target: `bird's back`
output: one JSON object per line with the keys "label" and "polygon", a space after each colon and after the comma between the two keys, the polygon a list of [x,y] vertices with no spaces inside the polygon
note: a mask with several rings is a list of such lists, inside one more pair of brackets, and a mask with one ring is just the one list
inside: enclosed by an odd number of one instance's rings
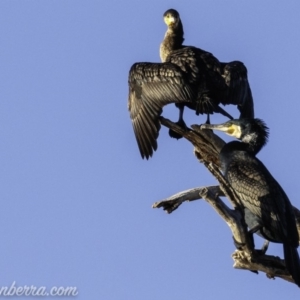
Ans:
{"label": "bird's back", "polygon": [[299,242],[299,238],[297,230],[292,206],[285,192],[260,160],[245,151],[226,151],[226,149],[220,153],[223,166],[224,174],[226,178],[238,195],[243,205],[260,221],[263,228],[260,233],[267,239],[276,242],[287,243],[293,246],[297,247]]}

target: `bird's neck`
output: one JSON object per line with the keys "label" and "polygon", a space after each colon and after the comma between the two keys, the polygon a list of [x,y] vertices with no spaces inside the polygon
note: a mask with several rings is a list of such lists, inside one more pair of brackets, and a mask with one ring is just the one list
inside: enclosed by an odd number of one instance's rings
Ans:
{"label": "bird's neck", "polygon": [[253,154],[254,156],[261,150],[265,143],[265,137],[255,132],[254,132],[244,135],[241,142],[244,146],[247,152]]}
{"label": "bird's neck", "polygon": [[177,50],[181,48],[184,40],[184,34],[182,24],[183,23],[179,22],[176,27],[169,27],[165,34],[164,40],[163,41],[160,46],[160,53],[161,61],[165,63],[166,59],[171,52]]}
{"label": "bird's neck", "polygon": [[238,151],[243,152],[247,152],[249,155],[254,156],[260,151],[262,147],[253,140],[249,141],[251,142],[235,141],[233,141],[228,143],[223,147],[222,152],[224,154],[230,154]]}

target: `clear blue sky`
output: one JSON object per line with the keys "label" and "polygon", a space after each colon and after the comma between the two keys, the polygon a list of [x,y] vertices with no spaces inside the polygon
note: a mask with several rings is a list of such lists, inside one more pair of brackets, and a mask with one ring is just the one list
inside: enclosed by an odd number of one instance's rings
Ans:
{"label": "clear blue sky", "polygon": [[[128,84],[127,79],[130,66],[137,61],[159,62],[159,46],[166,29],[161,16],[166,9],[175,8],[180,12],[185,31],[185,44],[194,45],[211,52],[222,61],[241,60],[247,67],[255,104],[256,116],[264,119],[270,128],[270,142],[259,156],[285,190],[293,204],[300,207],[298,188],[299,180],[299,122],[300,68],[299,17],[300,5],[298,1],[210,1],[92,1],[88,0],[32,1],[2,0],[0,4],[0,201],[0,286],[10,285],[15,280],[17,285],[54,286],[76,286],[79,290],[78,299],[132,300],[233,299],[298,299],[300,291],[296,286],[279,279],[269,281],[264,274],[256,275],[247,271],[233,270],[231,255],[234,249],[230,231],[209,205],[202,201],[185,204],[171,215],[151,208],[152,203],[182,190],[199,186],[215,184],[215,180],[193,156],[193,148],[188,142],[171,140],[163,127],[158,141],[159,149],[151,160],[145,161],[140,158],[127,109]],[[193,112],[186,112],[187,124],[204,123],[205,117],[196,117]],[[282,256],[282,246],[273,244],[270,248],[270,253]],[[164,110],[164,115],[176,121],[177,112],[169,108]],[[216,124],[225,121],[222,116],[212,116],[211,121]],[[238,116],[237,108],[229,108],[232,115]]]}

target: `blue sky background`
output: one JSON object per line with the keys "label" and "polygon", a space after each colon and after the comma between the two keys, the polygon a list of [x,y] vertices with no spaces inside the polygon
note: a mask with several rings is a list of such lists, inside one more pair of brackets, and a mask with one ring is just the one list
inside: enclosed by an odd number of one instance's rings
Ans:
{"label": "blue sky background", "polygon": [[[197,46],[211,52],[221,61],[240,60],[247,66],[254,99],[256,116],[264,119],[270,128],[270,140],[259,156],[285,190],[293,204],[300,208],[298,188],[299,180],[299,136],[298,132],[300,82],[299,1],[289,1],[188,1],[92,1],[88,0],[34,1],[1,0],[0,5],[0,201],[0,286],[10,285],[14,281],[20,286],[76,286],[79,291],[78,299],[136,300],[171,299],[260,299],[297,299],[300,289],[280,279],[270,280],[263,274],[256,275],[247,271],[233,270],[231,255],[234,249],[230,231],[209,205],[202,201],[187,203],[171,215],[151,208],[152,203],[183,190],[194,187],[215,184],[215,180],[193,156],[193,147],[187,141],[170,139],[165,128],[160,131],[159,148],[152,159],[145,161],[140,158],[127,109],[128,84],[127,79],[130,66],[137,61],[159,62],[159,46],[166,29],[162,16],[166,9],[175,8],[180,12],[185,31],[185,44]],[[203,123],[206,118],[187,111],[184,116],[188,124]],[[273,244],[268,252],[282,257],[282,245]],[[177,111],[172,108],[166,108],[163,115],[176,121]],[[212,124],[227,120],[222,116],[211,117]],[[239,117],[236,108],[226,107],[234,116]],[[258,247],[263,240],[257,240]]]}

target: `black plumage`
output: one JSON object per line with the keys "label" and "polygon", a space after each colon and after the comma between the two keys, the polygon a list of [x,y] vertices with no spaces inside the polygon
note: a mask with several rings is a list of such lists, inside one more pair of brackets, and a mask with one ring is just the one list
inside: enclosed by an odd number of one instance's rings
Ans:
{"label": "black plumage", "polygon": [[[157,148],[157,140],[160,128],[159,117],[164,106],[174,102],[180,111],[178,125],[186,126],[183,120],[183,110],[185,106],[196,111],[196,114],[212,114],[216,112],[232,118],[229,114],[221,108],[219,104],[236,104],[241,112],[241,117],[254,117],[253,101],[247,77],[247,70],[243,63],[236,61],[228,63],[221,63],[210,53],[198,48],[183,45],[183,27],[178,12],[174,10],[168,10],[164,15],[164,19],[168,27],[164,40],[160,47],[160,54],[162,63],[135,63],[131,68],[129,74],[129,91],[128,106],[136,138],[142,158],[149,158]],[[174,132],[170,132],[170,136],[180,138]]]}
{"label": "black plumage", "polygon": [[267,142],[268,134],[268,130],[264,122],[258,119],[241,119],[239,120],[232,120],[220,125],[215,125],[205,124],[201,126],[204,129],[213,129],[223,131],[229,135],[241,140],[241,142],[233,141],[226,144],[222,149],[220,153],[220,159],[223,173],[225,177],[237,194],[243,206],[245,214],[245,221],[250,229],[256,229],[256,233],[269,241],[283,244],[285,263],[296,284],[300,287],[300,262],[297,250],[299,243],[299,238],[293,208],[286,194],[280,185],[273,177],[261,161],[255,156]]}

